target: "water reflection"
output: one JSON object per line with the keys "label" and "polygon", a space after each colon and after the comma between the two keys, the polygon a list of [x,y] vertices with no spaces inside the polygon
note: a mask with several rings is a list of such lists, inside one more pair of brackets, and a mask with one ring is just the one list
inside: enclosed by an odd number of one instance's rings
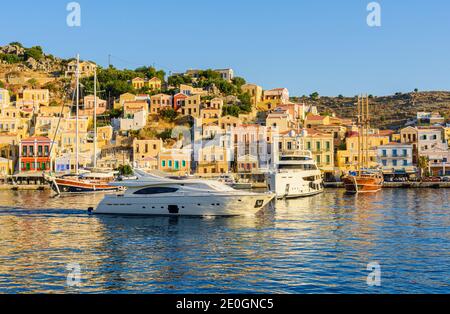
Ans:
{"label": "water reflection", "polygon": [[[89,216],[85,209],[97,204],[102,196],[82,196],[63,198],[52,198],[49,192],[0,192],[0,292],[254,292],[327,293],[344,292],[348,293],[437,292],[447,292],[450,272],[450,222],[447,190],[385,190],[379,194],[350,196],[337,189],[314,197],[276,202],[276,210],[267,210],[255,217],[214,218]],[[382,288],[369,288],[366,284],[366,264],[377,260],[382,266]],[[82,269],[82,287],[67,287],[66,282],[66,264],[78,262]]]}

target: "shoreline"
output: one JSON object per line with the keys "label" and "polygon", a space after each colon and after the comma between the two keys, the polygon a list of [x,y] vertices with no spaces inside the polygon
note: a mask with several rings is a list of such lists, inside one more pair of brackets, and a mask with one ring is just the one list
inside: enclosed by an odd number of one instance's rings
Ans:
{"label": "shoreline", "polygon": [[[408,188],[412,189],[423,188],[450,188],[450,182],[384,182],[383,184],[383,188]],[[342,182],[324,182],[325,189],[326,188],[344,188],[344,186]]]}

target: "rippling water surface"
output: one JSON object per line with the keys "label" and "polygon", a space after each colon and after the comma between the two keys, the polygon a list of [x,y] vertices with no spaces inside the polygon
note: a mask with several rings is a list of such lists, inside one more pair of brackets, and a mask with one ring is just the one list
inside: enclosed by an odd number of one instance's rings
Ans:
{"label": "rippling water surface", "polygon": [[[160,293],[252,293],[450,293],[450,211],[448,190],[386,190],[374,195],[347,196],[340,190],[328,190],[324,194],[309,198],[277,202],[274,209],[268,209],[256,217],[215,218],[139,217],[108,217],[87,215],[86,209],[97,204],[103,196],[97,195],[52,198],[50,192],[20,192],[0,191],[0,293],[29,293],[33,292],[82,293],[106,292],[115,293],[137,292]],[[366,282],[369,262],[378,262],[381,267],[381,287],[369,287]],[[71,287],[67,285],[68,266],[72,262],[81,266],[81,287]]]}

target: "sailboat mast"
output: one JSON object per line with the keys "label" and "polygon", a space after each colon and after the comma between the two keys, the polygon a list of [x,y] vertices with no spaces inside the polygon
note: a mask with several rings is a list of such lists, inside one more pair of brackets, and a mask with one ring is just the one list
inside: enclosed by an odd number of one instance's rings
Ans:
{"label": "sailboat mast", "polygon": [[359,174],[359,172],[361,167],[360,166],[362,161],[361,158],[361,112],[360,101],[360,97],[358,94],[357,107],[357,116],[358,134],[358,155],[357,170]]}
{"label": "sailboat mast", "polygon": [[94,152],[93,165],[95,169],[97,165],[97,124],[96,122],[97,118],[96,114],[97,108],[97,76],[96,69],[94,69],[94,114]]}
{"label": "sailboat mast", "polygon": [[366,119],[365,117],[366,131],[366,168],[369,168],[369,143],[368,145],[369,137],[369,127],[370,129],[369,120],[369,101],[367,93],[366,95]]}
{"label": "sailboat mast", "polygon": [[79,125],[78,121],[79,113],[79,54],[77,54],[77,58],[76,77],[76,139],[75,144],[76,158],[75,170],[77,175],[79,172]]}

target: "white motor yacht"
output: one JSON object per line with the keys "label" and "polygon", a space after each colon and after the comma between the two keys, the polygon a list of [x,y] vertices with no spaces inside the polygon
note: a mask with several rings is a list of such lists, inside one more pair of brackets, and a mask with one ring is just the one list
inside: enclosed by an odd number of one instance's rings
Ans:
{"label": "white motor yacht", "polygon": [[138,176],[138,180],[129,180],[111,184],[119,184],[127,189],[123,192],[115,195],[106,195],[93,212],[95,214],[153,215],[176,215],[199,216],[227,216],[250,215],[255,214],[267,205],[274,198],[275,194],[270,192],[262,193],[256,193],[244,191],[238,191],[220,182],[200,179],[175,179],[159,177],[147,174],[138,170],[134,172]]}
{"label": "white motor yacht", "polygon": [[307,150],[301,150],[281,155],[274,171],[270,173],[269,184],[270,190],[276,193],[276,198],[292,198],[309,196],[322,193],[324,189],[322,174],[321,173],[312,157],[312,153]]}

